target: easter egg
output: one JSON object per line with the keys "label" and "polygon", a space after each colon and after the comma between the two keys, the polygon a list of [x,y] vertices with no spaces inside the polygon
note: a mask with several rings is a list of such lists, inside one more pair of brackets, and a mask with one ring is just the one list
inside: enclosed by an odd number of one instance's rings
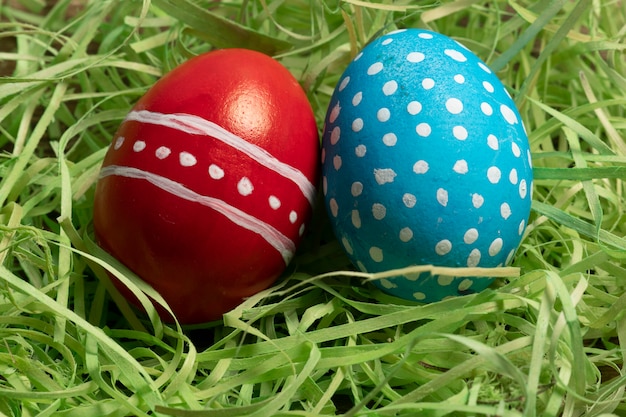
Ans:
{"label": "easter egg", "polygon": [[158,291],[182,323],[197,323],[217,319],[249,296],[271,285],[284,270],[294,255],[312,210],[319,167],[319,137],[313,113],[305,93],[290,72],[277,61],[260,53],[242,49],[225,49],[197,56],[178,66],[155,83],[129,112],[116,133],[104,159],[95,193],[94,210],[94,231],[98,244]]}
{"label": "easter egg", "polygon": [[[417,265],[431,265],[449,267],[494,267],[508,265],[514,257],[527,223],[531,205],[532,171],[528,140],[522,120],[511,97],[494,72],[472,52],[451,38],[427,30],[409,29],[387,34],[371,42],[351,62],[339,80],[330,102],[323,132],[322,159],[323,190],[326,206],[335,234],[353,263],[362,271],[377,272]],[[483,290],[494,280],[482,277],[456,277],[421,273],[374,281],[384,292],[415,301],[430,302]]]}

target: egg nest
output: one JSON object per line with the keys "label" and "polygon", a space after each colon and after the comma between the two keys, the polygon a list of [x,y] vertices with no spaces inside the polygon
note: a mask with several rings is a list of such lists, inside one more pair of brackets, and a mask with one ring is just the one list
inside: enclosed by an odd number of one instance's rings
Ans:
{"label": "egg nest", "polygon": [[[62,0],[57,2],[9,0],[0,6],[0,325],[0,415],[79,416],[441,416],[626,415],[624,356],[626,349],[626,225],[626,151],[625,2],[487,1],[366,2],[357,0],[276,0],[215,2],[207,0],[98,1]],[[274,285],[249,297],[220,320],[189,327],[161,320],[159,313],[168,308],[161,296],[96,245],[92,226],[94,193],[103,158],[121,122],[141,96],[163,75],[191,57],[213,49],[236,47],[258,50],[276,58],[300,82],[312,107],[321,138],[334,89],[346,81],[341,75],[364,47],[407,27],[442,33],[477,54],[507,89],[527,130],[534,176],[530,217],[519,227],[521,243],[509,265],[468,266],[469,251],[461,265],[410,265],[400,270],[360,271],[350,262],[345,242],[335,236],[321,187],[310,224],[290,264]],[[384,293],[380,283],[401,273],[409,277],[421,273],[443,276],[489,276],[494,282],[483,290],[428,303]],[[471,227],[450,228],[460,246]],[[396,90],[386,79],[379,89],[381,97]],[[130,305],[119,289],[138,298],[138,306]],[[370,208],[359,215],[381,216],[382,210]],[[381,136],[379,146],[388,147],[395,139]],[[417,105],[408,101],[403,111],[417,113]],[[390,252],[371,251],[373,261]],[[456,112],[459,104],[452,100],[447,111]],[[389,231],[400,242],[400,230]],[[480,253],[489,257],[489,244]],[[479,104],[474,111],[490,111]],[[338,203],[337,210],[353,209]]]}

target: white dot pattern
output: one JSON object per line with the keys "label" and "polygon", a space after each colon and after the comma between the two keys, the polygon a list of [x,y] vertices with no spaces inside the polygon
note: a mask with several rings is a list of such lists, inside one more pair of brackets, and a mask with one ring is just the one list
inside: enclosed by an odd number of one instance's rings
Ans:
{"label": "white dot pattern", "polygon": [[[195,167],[198,163],[198,159],[194,153],[186,151],[182,151],[178,153],[177,162],[179,166],[186,168]],[[250,196],[254,190],[254,186],[251,180],[247,177],[243,175],[237,182],[235,186],[238,194],[245,197]],[[215,163],[210,163],[205,171],[212,180],[222,180],[226,175],[225,170],[219,165]],[[153,149],[153,157],[165,164],[173,152],[170,147],[161,145]],[[132,151],[135,153],[141,153],[150,147],[150,143],[144,140],[137,140],[132,143]],[[270,208],[274,210],[279,210],[282,206],[282,202],[276,195],[269,195],[267,198],[267,203]],[[123,136],[118,136],[112,144],[112,149],[116,151],[122,150],[126,141]],[[298,218],[297,212],[292,210],[288,216],[289,223],[295,224]],[[323,183],[324,194],[327,194],[327,178],[324,176]],[[305,224],[301,224],[298,230],[300,237],[304,232]]]}
{"label": "white dot pattern", "polygon": [[409,114],[414,115],[415,115],[419,114],[422,108],[422,106],[420,102],[416,101],[411,101],[407,106],[407,110]]}
{"label": "white dot pattern", "polygon": [[138,140],[139,141],[135,141],[133,145],[133,151],[135,152],[139,152],[143,151],[146,147],[146,143],[144,141]]}
{"label": "white dot pattern", "polygon": [[379,203],[375,203],[372,207],[372,213],[373,217],[377,220],[381,220],[385,218],[386,214],[386,207],[383,205]]}
{"label": "white dot pattern", "polygon": [[252,194],[254,187],[251,182],[249,178],[245,177],[242,177],[238,183],[237,185],[237,189],[239,193],[243,196],[247,196]]}
{"label": "white dot pattern", "polygon": [[179,157],[180,165],[186,167],[191,167],[195,165],[196,165],[197,161],[196,157],[192,154],[188,152],[182,151],[184,152],[180,152]]}
{"label": "white dot pattern", "polygon": [[397,91],[398,85],[396,81],[394,80],[390,80],[383,85],[383,93],[387,96],[389,96],[393,94]]}
{"label": "white dot pattern", "polygon": [[164,159],[168,157],[171,153],[171,149],[168,149],[170,148],[163,146],[161,146],[155,150],[155,156],[159,159]]}
{"label": "white dot pattern", "polygon": [[415,195],[409,193],[405,193],[402,198],[402,200],[404,204],[407,208],[412,208],[416,205],[417,201],[417,199]]}
{"label": "white dot pattern", "polygon": [[391,115],[390,110],[387,108],[380,108],[377,113],[377,117],[378,121],[383,122],[385,122],[389,120]]}
{"label": "white dot pattern", "polygon": [[481,254],[480,250],[475,248],[476,249],[472,249],[472,250],[468,256],[466,265],[468,266],[466,267],[475,267],[479,265],[481,258]]}
{"label": "white dot pattern", "polygon": [[115,150],[119,150],[124,143],[126,137],[120,136],[118,137],[117,137],[114,143],[114,148]]}
{"label": "white dot pattern", "polygon": [[223,169],[217,165],[215,164],[211,164],[208,170],[210,177],[216,180],[222,179],[225,175],[225,173]]}
{"label": "white dot pattern", "polygon": [[[360,270],[373,272],[408,266],[413,262],[448,266],[493,267],[509,263],[526,228],[532,189],[531,161],[524,126],[512,100],[496,75],[467,48],[445,36],[419,29],[410,29],[386,34],[369,44],[350,65],[339,82],[325,119],[323,177],[328,179],[326,200],[333,224],[343,247]],[[419,301],[433,301],[447,296],[479,291],[492,281],[487,278],[440,277],[430,281],[426,275],[414,274],[403,279],[389,279],[376,284],[393,294]]]}

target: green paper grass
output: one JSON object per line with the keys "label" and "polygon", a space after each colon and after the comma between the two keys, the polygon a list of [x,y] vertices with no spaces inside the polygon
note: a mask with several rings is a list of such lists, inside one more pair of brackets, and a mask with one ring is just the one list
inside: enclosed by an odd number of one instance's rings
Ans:
{"label": "green paper grass", "polygon": [[[626,416],[624,353],[626,349],[626,59],[626,4],[620,0],[540,1],[240,0],[221,2],[205,0],[82,1],[0,0],[0,395],[0,416],[207,416],[373,416]],[[153,302],[167,309],[163,298],[95,244],[91,227],[93,192],[106,147],[128,110],[160,76],[196,54],[220,47],[247,47],[273,55],[299,79],[311,101],[320,129],[332,91],[345,67],[364,45],[380,34],[404,27],[428,28],[458,39],[490,64],[514,97],[529,132],[535,175],[531,219],[512,267],[483,270],[423,266],[377,274],[356,273],[331,233],[323,206],[317,207],[313,225],[291,266],[274,286],[253,296],[215,323],[185,327],[161,321]],[[491,275],[496,283],[482,292],[426,305],[392,298],[378,290],[370,281],[423,270],[455,276]],[[131,307],[111,281],[112,274],[139,298],[145,313]]]}

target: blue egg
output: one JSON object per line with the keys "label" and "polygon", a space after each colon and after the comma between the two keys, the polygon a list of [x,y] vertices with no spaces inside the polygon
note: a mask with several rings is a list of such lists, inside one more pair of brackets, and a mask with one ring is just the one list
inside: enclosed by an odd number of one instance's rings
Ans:
{"label": "blue egg", "polygon": [[[350,64],[340,79],[331,99],[324,126],[322,156],[325,203],[335,234],[353,263],[362,271],[376,272],[416,265],[431,265],[453,267],[494,267],[508,265],[512,260],[526,228],[531,206],[532,168],[527,134],[513,100],[492,70],[473,53],[452,38],[426,30],[407,29],[381,36],[363,49]],[[493,278],[434,276],[425,273],[375,281],[382,290],[395,296],[425,302],[481,291],[491,284]]]}

